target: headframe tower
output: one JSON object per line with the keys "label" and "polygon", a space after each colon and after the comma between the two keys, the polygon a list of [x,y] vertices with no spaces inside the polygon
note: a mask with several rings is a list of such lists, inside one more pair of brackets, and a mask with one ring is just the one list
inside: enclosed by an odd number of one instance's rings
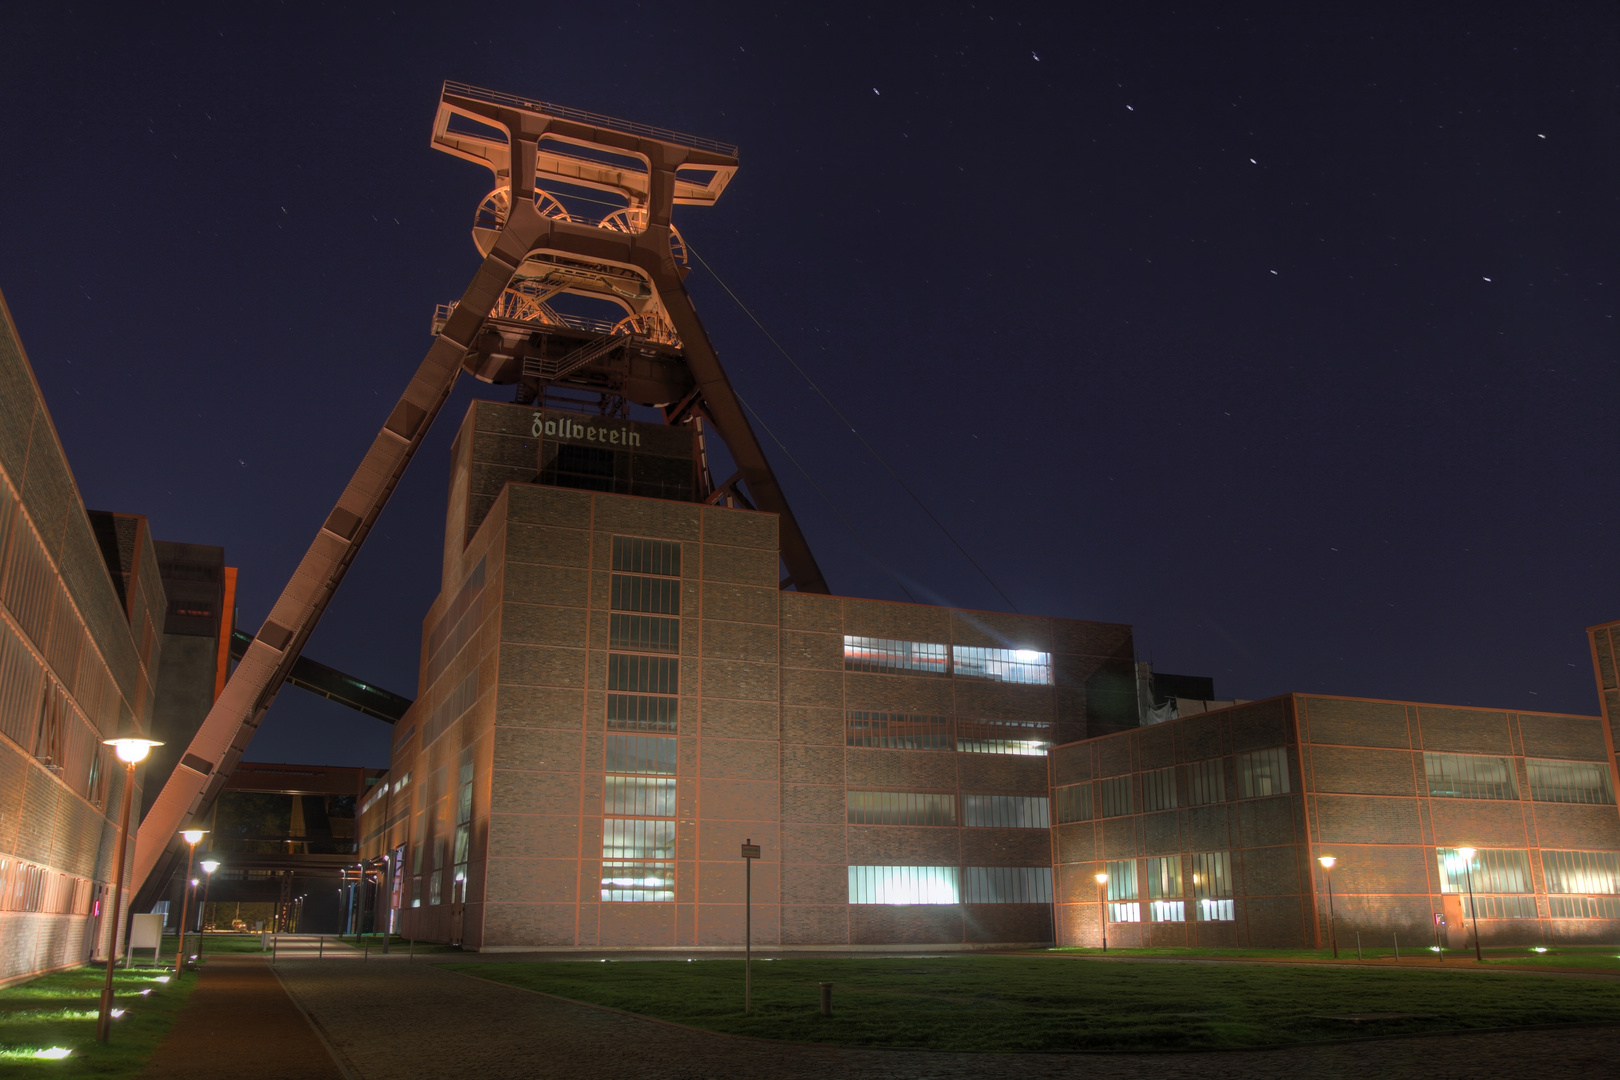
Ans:
{"label": "headframe tower", "polygon": [[[684,288],[687,249],[671,218],[674,204],[713,205],[739,167],[735,146],[454,82],[444,83],[430,141],[435,148],[489,168],[495,184],[476,211],[472,236],[484,260],[459,300],[435,312],[433,344],[143,821],[137,837],[133,889],[147,898],[170,876],[179,829],[211,808],[463,369],[484,382],[515,385],[519,402],[556,403],[624,416],[631,405],[656,406],[667,424],[693,425],[701,449],[710,434],[722,440],[738,468],[718,484],[702,459],[701,493],[708,502],[747,506],[779,514],[784,588],[825,594],[829,589]],[[601,217],[580,212],[581,192],[586,205],[607,204]],[[610,313],[610,318],[569,310],[571,305]]]}

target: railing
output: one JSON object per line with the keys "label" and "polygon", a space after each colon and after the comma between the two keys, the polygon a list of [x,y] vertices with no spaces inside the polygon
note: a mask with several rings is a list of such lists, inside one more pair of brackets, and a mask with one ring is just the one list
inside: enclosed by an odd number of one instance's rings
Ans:
{"label": "railing", "polygon": [[[561,327],[588,333],[600,335],[612,334],[617,324],[612,321],[558,313]],[[457,305],[457,302],[435,305],[431,332],[435,335],[440,333]],[[537,325],[553,325],[551,324],[533,324]]]}
{"label": "railing", "polygon": [[738,146],[653,126],[508,94],[448,80],[444,83],[443,92],[502,105],[514,106],[543,114],[590,124],[599,127],[658,139],[664,141],[736,157],[738,153]]}

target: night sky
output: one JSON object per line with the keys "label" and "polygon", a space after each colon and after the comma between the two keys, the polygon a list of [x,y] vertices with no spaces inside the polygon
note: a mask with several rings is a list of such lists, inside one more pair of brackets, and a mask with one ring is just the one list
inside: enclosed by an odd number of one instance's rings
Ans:
{"label": "night sky", "polygon": [[[440,80],[451,78],[740,144],[742,170],[716,207],[676,210],[686,238],[995,582],[987,582],[701,267],[687,281],[734,384],[815,482],[760,434],[834,592],[965,606],[1033,613],[1134,624],[1139,657],[1168,672],[1213,676],[1221,697],[1304,691],[1593,714],[1598,708],[1583,628],[1620,617],[1616,290],[1620,7],[1595,3],[1492,6],[1513,14],[1234,9],[1230,15],[1137,5],[943,5],[882,14],[818,5],[440,5],[343,14],[349,5],[251,5],[229,13],[34,4],[9,14],[0,52],[7,148],[0,157],[0,279],[88,506],[149,514],[156,538],[222,545],[241,573],[239,623],[255,631],[427,347],[432,305],[459,296],[479,263],[468,229],[489,174],[428,147]],[[472,397],[510,400],[511,390],[463,380],[305,651],[317,659],[414,696],[421,618],[437,592],[450,438]],[[246,755],[254,760],[386,765],[387,726],[287,688]]]}

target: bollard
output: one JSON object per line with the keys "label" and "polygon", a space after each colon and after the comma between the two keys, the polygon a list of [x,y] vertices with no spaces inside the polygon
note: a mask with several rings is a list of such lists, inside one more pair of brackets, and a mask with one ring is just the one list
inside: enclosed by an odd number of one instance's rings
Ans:
{"label": "bollard", "polygon": [[1398,934],[1392,933],[1392,938],[1394,945],[1394,958],[1398,963],[1399,955]]}
{"label": "bollard", "polygon": [[409,949],[408,960],[414,960],[414,939],[410,939],[409,944]]}
{"label": "bollard", "polygon": [[364,955],[362,959],[369,960],[369,942],[366,942],[364,948]]}
{"label": "bollard", "polygon": [[318,959],[322,959],[324,954],[324,935],[318,936]]}
{"label": "bollard", "polygon": [[833,982],[819,982],[820,994],[820,1012],[822,1016],[832,1016],[832,994]]}
{"label": "bollard", "polygon": [[1359,932],[1356,932],[1356,945],[1358,962],[1363,960],[1360,938]]}
{"label": "bollard", "polygon": [[272,965],[274,965],[276,961],[276,951],[278,943],[278,938],[272,934],[271,941],[272,961]]}

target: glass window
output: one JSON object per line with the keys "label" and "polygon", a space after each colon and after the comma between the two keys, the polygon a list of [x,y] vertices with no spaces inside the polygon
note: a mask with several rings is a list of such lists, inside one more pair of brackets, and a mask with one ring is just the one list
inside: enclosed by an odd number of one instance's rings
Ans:
{"label": "glass window", "polygon": [[1620,894],[1620,855],[1614,852],[1543,850],[1542,857],[1548,893],[1565,894],[1610,895]]}
{"label": "glass window", "polygon": [[1178,804],[1176,786],[1175,771],[1172,767],[1142,773],[1143,811],[1155,811],[1175,808]]}
{"label": "glass window", "polygon": [[952,724],[947,717],[859,711],[846,712],[846,741],[849,746],[880,748],[924,750],[949,750],[953,748]]}
{"label": "glass window", "polygon": [[677,619],[646,615],[638,615],[615,612],[610,615],[609,648],[648,652],[679,653],[679,623]]}
{"label": "glass window", "polygon": [[1532,800],[1561,803],[1614,804],[1615,798],[1608,764],[1527,758],[1526,763]]}
{"label": "glass window", "polygon": [[628,818],[605,818],[602,855],[605,860],[646,860],[669,861],[674,860],[675,822],[671,820]]}
{"label": "glass window", "polygon": [[1030,756],[1044,756],[1052,742],[1053,728],[1049,722],[1037,721],[971,719],[957,719],[956,724],[956,747],[959,752],[1004,754]]}
{"label": "glass window", "polygon": [[1057,822],[1061,824],[1090,820],[1093,815],[1091,783],[1078,783],[1057,787],[1054,792],[1056,803]]}
{"label": "glass window", "polygon": [[849,866],[848,871],[848,903],[855,904],[908,905],[913,904],[955,904],[960,902],[959,868],[947,866]]}
{"label": "glass window", "polygon": [[1134,812],[1132,775],[1127,775],[1109,778],[1100,781],[1102,808],[1102,817],[1109,817],[1126,815]]}
{"label": "glass window", "polygon": [[607,690],[672,695],[679,693],[679,661],[672,657],[645,656],[610,653],[608,659]]}
{"label": "glass window", "polygon": [[669,902],[674,900],[674,865],[667,862],[643,862],[619,860],[603,860],[601,874],[600,899],[604,902]]}
{"label": "glass window", "polygon": [[611,579],[611,606],[613,610],[670,615],[680,615],[680,580],[634,576],[614,573]]}
{"label": "glass window", "polygon": [[1048,685],[1053,684],[1050,653],[1036,651],[962,646],[952,646],[954,674],[961,678],[977,678],[1019,684]]}
{"label": "glass window", "polygon": [[1253,752],[1238,754],[1236,758],[1240,799],[1271,796],[1289,793],[1291,789],[1287,751],[1283,746]]}
{"label": "glass window", "polygon": [[452,850],[452,902],[465,902],[470,856],[470,825],[472,814],[474,764],[469,757],[465,757],[460,767],[456,808],[456,827]]}
{"label": "glass window", "polygon": [[947,647],[943,644],[903,641],[859,636],[844,635],[845,670],[872,672],[916,672],[944,675],[947,670]]}
{"label": "glass window", "polygon": [[881,791],[848,791],[847,796],[848,823],[867,825],[928,826],[951,826],[956,824],[956,799],[954,794]]}
{"label": "glass window", "polygon": [[1052,871],[1047,867],[966,867],[962,872],[963,902],[979,904],[1000,903],[1052,903]]}
{"label": "glass window", "polygon": [[604,780],[604,813],[610,815],[674,818],[676,805],[676,780],[671,777],[649,776],[606,776]]}
{"label": "glass window", "polygon": [[1135,860],[1106,862],[1105,870],[1107,874],[1108,920],[1112,922],[1141,922],[1140,907],[1138,902],[1137,867]]}
{"label": "glass window", "polygon": [[676,771],[676,738],[609,734],[606,738],[606,771],[617,773],[674,775]]}
{"label": "glass window", "polygon": [[607,695],[607,715],[606,726],[609,730],[675,733],[678,726],[678,698],[611,693]]}
{"label": "glass window", "polygon": [[1216,758],[1191,763],[1187,766],[1189,803],[1194,806],[1218,803],[1226,801],[1225,776],[1222,758]]}
{"label": "glass window", "polygon": [[1193,853],[1188,857],[1194,903],[1195,917],[1200,921],[1233,921],[1235,917],[1229,852]]}
{"label": "glass window", "polygon": [[1602,919],[1620,919],[1620,898],[1612,897],[1590,897],[1552,896],[1549,899],[1550,918]]}
{"label": "glass window", "polygon": [[[1456,849],[1439,848],[1436,852],[1441,878],[1442,892],[1462,895],[1465,916],[1473,917],[1474,912],[1470,905],[1470,869],[1472,880],[1472,890],[1479,918],[1537,918],[1527,851],[1504,849],[1477,850],[1472,860],[1465,860]],[[1516,894],[1520,895],[1491,896],[1487,894]]]}
{"label": "glass window", "polygon": [[612,543],[612,570],[632,573],[679,577],[681,573],[681,545],[677,542],[635,537],[615,536]]}
{"label": "glass window", "polygon": [[1048,797],[989,795],[963,795],[964,824],[968,826],[1015,828],[1047,828],[1049,824]]}
{"label": "glass window", "polygon": [[1180,855],[1160,858],[1151,858],[1146,861],[1149,896],[1149,920],[1155,922],[1185,922],[1185,906],[1182,887],[1182,869]]}
{"label": "glass window", "polygon": [[1489,799],[1518,799],[1518,794],[1511,762],[1508,758],[1478,755],[1424,752],[1424,762],[1429,794],[1434,797]]}

